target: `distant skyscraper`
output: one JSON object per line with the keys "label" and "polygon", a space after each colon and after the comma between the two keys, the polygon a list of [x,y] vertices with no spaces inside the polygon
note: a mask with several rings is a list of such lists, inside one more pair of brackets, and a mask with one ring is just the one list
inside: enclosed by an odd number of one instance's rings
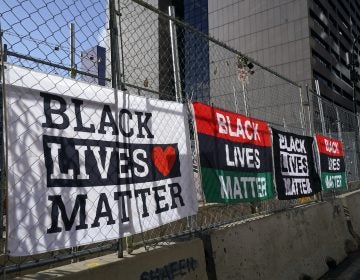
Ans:
{"label": "distant skyscraper", "polygon": [[[207,103],[210,98],[209,79],[209,44],[207,40],[182,27],[177,28],[178,56],[180,67],[181,87],[184,96],[191,97],[197,100],[202,100]],[[185,0],[179,1],[159,0],[159,9],[167,13],[169,5],[175,6],[175,17],[189,24],[201,32],[208,33],[208,11],[207,0]],[[173,67],[171,58],[170,37],[169,23],[167,19],[159,18],[159,40],[166,43],[160,45],[159,61],[160,63],[160,88],[164,88],[168,92],[174,92],[173,83]]]}
{"label": "distant skyscraper", "polygon": [[[124,67],[124,74],[125,82],[129,84],[149,89],[159,93],[159,98],[166,99],[175,100],[174,74],[173,69],[169,23],[168,19],[159,16],[155,13],[145,9],[131,1],[124,1],[121,7],[121,20],[122,52]],[[178,58],[180,67],[181,87],[183,96],[192,96],[199,100],[208,101],[210,93],[209,86],[209,48],[208,41],[182,28],[177,28]],[[147,2],[165,13],[168,13],[168,6],[175,5],[175,17],[186,22],[203,32],[208,33],[208,19],[207,0],[184,0],[180,1],[160,0],[152,0]],[[128,86],[130,91],[135,89]],[[142,19],[137,21],[136,18]]]}
{"label": "distant skyscraper", "polygon": [[[209,42],[205,39],[186,30],[184,34],[183,57],[184,61],[183,65],[184,89],[187,95],[192,97],[196,100],[200,100],[204,102],[209,102],[210,98],[210,86],[209,63]],[[184,13],[183,20],[198,30],[208,35],[209,28],[208,17],[208,0],[184,0]]]}
{"label": "distant skyscraper", "polygon": [[105,86],[106,59],[106,49],[100,46],[97,46],[81,52],[81,70],[88,73],[98,76],[100,78],[89,77],[91,76],[82,75],[82,80],[91,83],[96,83]]}

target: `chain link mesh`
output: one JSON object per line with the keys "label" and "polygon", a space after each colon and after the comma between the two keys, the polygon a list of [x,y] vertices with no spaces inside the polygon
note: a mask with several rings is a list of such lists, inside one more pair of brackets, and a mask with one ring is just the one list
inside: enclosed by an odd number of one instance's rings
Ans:
{"label": "chain link mesh", "polygon": [[[111,25],[109,1],[25,0],[21,1],[1,1],[0,7],[2,40],[6,47],[3,53],[8,63],[45,73],[44,80],[50,78],[55,90],[63,78],[71,78],[89,83],[87,88],[82,88],[82,92],[89,92],[103,103],[111,102],[110,94],[106,96],[103,89],[94,92],[90,84],[111,87],[114,77],[111,70],[117,62],[119,66],[121,88],[128,94],[145,96],[151,99],[176,100],[176,94],[179,88],[184,101],[200,101],[223,109],[240,113],[265,121],[276,128],[299,134],[310,135],[317,133],[342,139],[345,148],[347,175],[350,181],[359,179],[359,159],[356,154],[355,143],[358,125],[354,114],[324,99],[319,99],[314,92],[309,91],[309,99],[299,86],[220,42],[199,31],[203,26],[191,26],[185,22],[175,20],[176,39],[171,34],[167,7],[159,6],[157,1],[114,0],[116,22]],[[249,204],[225,205],[204,203],[201,187],[193,123],[190,119],[195,186],[200,206],[198,214],[163,226],[134,235],[121,242],[131,251],[138,246],[154,246],[170,242],[178,238],[191,238],[193,233],[204,231],[267,212],[281,211],[303,203],[313,202],[317,199],[281,201],[275,199]],[[24,257],[11,257],[5,252],[2,257],[2,272],[10,277],[26,273],[26,268],[34,269],[37,265],[62,264],[76,261],[117,250],[120,244],[114,240],[49,253]],[[75,24],[75,50],[70,47],[70,22]],[[118,46],[112,45],[110,36],[118,36]],[[166,133],[173,138],[177,127],[173,127]],[[37,141],[29,135],[29,149]],[[324,117],[323,123],[319,107],[321,101]],[[178,63],[178,74],[174,69],[175,59]],[[113,60],[114,52],[118,52],[118,61]],[[177,45],[175,55],[172,49],[175,40]],[[40,83],[32,87],[41,87]],[[238,62],[245,59],[245,63]]]}
{"label": "chain link mesh", "polygon": [[354,181],[359,179],[359,158],[356,149],[356,141],[358,132],[357,129],[358,120],[353,112],[348,111],[341,107],[337,106],[332,102],[322,97],[317,96],[317,94],[311,90],[310,91],[312,99],[311,98],[312,115],[314,127],[314,133],[317,133],[342,140],[345,152],[345,160],[347,177],[348,181]]}

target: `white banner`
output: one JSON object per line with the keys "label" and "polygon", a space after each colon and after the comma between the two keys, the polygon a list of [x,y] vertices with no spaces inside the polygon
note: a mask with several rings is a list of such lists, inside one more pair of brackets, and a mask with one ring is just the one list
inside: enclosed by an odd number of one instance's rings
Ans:
{"label": "white banner", "polygon": [[114,90],[17,67],[7,65],[6,74],[8,158],[8,250],[11,255],[18,256],[33,254],[113,239],[142,232],[197,213],[197,203],[194,186],[187,114],[184,105],[173,102],[149,99],[142,97],[129,95],[119,91],[116,96]]}

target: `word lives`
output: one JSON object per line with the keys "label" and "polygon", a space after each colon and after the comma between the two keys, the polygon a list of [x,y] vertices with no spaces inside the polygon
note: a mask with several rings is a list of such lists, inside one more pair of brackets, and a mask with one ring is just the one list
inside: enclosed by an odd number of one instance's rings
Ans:
{"label": "word lives", "polygon": [[328,161],[329,171],[339,171],[341,168],[341,162],[340,158],[330,158],[329,156]]}
{"label": "word lives", "polygon": [[259,169],[260,167],[260,156],[259,158],[260,153],[258,149],[254,148],[250,148],[242,147],[237,146],[233,147],[227,144],[225,144],[226,165],[232,167],[232,166],[245,168],[243,167]]}

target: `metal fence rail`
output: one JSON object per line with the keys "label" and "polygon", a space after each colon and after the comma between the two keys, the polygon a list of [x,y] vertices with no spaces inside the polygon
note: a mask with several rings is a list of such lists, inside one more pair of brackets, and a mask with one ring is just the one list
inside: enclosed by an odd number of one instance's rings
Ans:
{"label": "metal fence rail", "polygon": [[[345,147],[348,181],[359,180],[359,159],[355,151],[355,135],[359,133],[355,115],[309,91],[221,42],[207,35],[206,31],[180,20],[178,15],[164,7],[157,5],[158,1],[125,0],[91,1],[79,0],[70,3],[65,0],[25,0],[21,1],[1,1],[0,10],[2,41],[2,61],[22,67],[107,87],[115,87],[133,95],[147,96],[152,99],[175,100],[184,102],[199,101],[227,110],[244,114],[267,122],[272,126],[291,132],[306,135],[317,133],[342,139]],[[138,246],[152,246],[179,238],[189,238],[195,234],[256,215],[288,209],[305,201],[301,200],[279,201],[275,199],[253,204],[248,203],[232,205],[210,204],[203,201],[195,147],[193,142],[193,156],[195,184],[200,202],[199,214],[127,238],[121,241],[108,241],[45,254],[12,259],[4,250],[5,234],[2,235],[2,261],[0,270],[4,278],[26,273],[26,269],[75,261],[118,250],[122,254],[122,244],[129,251]],[[6,220],[5,202],[3,198],[0,202],[0,216]],[[6,185],[2,184],[2,191],[6,191]],[[316,201],[314,197],[305,202]]]}

